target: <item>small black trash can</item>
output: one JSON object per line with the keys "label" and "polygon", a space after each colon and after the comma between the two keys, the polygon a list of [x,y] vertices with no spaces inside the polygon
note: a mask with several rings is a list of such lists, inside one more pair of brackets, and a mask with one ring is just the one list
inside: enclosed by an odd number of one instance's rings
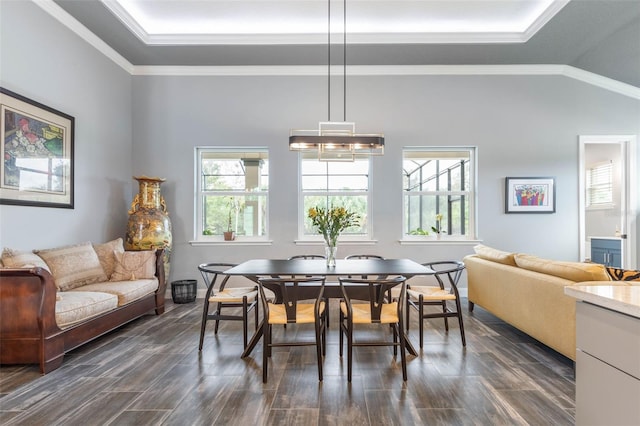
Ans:
{"label": "small black trash can", "polygon": [[194,302],[196,298],[197,292],[197,280],[179,280],[171,282],[171,289],[173,302],[177,304],[181,304]]}

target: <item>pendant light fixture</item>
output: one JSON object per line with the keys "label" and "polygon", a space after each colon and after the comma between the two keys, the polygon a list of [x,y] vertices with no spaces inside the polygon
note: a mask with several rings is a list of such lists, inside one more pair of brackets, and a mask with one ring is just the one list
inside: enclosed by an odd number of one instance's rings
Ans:
{"label": "pendant light fixture", "polygon": [[346,23],[346,0],[343,0],[343,116],[343,122],[331,122],[331,0],[328,0],[328,37],[327,41],[328,61],[328,121],[319,123],[318,129],[312,130],[291,130],[289,140],[289,149],[294,151],[317,152],[319,161],[354,161],[356,156],[367,155],[384,155],[384,134],[359,134],[355,132],[355,123],[346,121],[346,66],[347,62]]}

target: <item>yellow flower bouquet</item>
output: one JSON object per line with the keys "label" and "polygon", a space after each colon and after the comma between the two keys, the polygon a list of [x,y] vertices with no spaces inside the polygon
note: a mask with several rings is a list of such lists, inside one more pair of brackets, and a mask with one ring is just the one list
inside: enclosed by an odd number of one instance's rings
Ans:
{"label": "yellow flower bouquet", "polygon": [[319,207],[313,207],[309,209],[308,216],[311,220],[313,225],[323,237],[328,246],[336,246],[338,238],[341,232],[350,227],[359,225],[360,216],[355,213],[350,212],[343,207],[333,207],[326,209]]}

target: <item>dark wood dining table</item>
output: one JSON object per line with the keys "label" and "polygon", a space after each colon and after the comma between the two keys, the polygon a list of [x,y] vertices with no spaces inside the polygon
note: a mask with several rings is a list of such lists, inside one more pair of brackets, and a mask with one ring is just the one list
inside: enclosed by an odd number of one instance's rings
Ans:
{"label": "dark wood dining table", "polygon": [[[337,259],[335,267],[328,267],[324,259],[294,259],[290,260],[278,259],[255,259],[246,261],[224,272],[228,275],[243,276],[257,283],[261,277],[284,276],[324,276],[328,277],[349,276],[355,277],[366,276],[393,276],[402,275],[408,279],[417,275],[429,275],[434,274],[433,270],[409,259]],[[324,296],[328,298],[342,298],[343,296],[338,282],[327,282],[325,285]],[[243,358],[250,355],[262,336],[262,324],[260,324],[242,354]],[[406,335],[407,351],[412,355],[416,356],[417,352]],[[310,285],[310,294],[313,289]]]}

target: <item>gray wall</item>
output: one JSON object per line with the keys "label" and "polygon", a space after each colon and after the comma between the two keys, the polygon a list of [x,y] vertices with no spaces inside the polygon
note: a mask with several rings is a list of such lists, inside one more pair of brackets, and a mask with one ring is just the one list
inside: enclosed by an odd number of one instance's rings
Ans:
{"label": "gray wall", "polygon": [[[546,257],[567,260],[578,260],[578,134],[639,134],[640,102],[568,78],[556,76],[411,76],[375,77],[349,77],[348,86],[348,120],[354,120],[359,131],[384,131],[387,146],[384,157],[374,159],[373,213],[375,245],[340,246],[340,256],[356,252],[368,252],[412,258],[419,261],[459,258],[471,252],[473,244],[401,245],[401,159],[403,146],[477,146],[479,159],[478,221],[480,238],[487,244],[506,250],[531,253]],[[326,117],[326,80],[321,77],[134,77],[134,173],[156,174],[167,178],[163,191],[173,219],[175,248],[172,266],[172,279],[195,278],[197,263],[214,260],[237,262],[252,257],[285,257],[298,252],[321,252],[318,246],[296,246],[297,172],[296,155],[286,149],[289,128],[313,128]],[[270,216],[271,246],[248,246],[236,244],[192,247],[194,208],[194,147],[203,145],[224,146],[269,146],[271,167]],[[557,212],[553,214],[504,214],[504,176],[555,176],[557,180]],[[341,119],[343,113],[336,104],[334,119]]]}
{"label": "gray wall", "polygon": [[[138,187],[130,176],[142,174],[166,177],[163,191],[174,225],[174,250],[170,280],[196,278],[196,264],[213,260],[238,261],[253,257],[284,257],[299,252],[320,252],[321,246],[296,246],[296,156],[286,148],[289,128],[313,128],[326,118],[326,82],[324,77],[132,77],[30,2],[2,2],[1,31],[1,85],[76,117],[76,209],[70,210],[1,205],[0,245],[24,249],[53,246],[88,240],[97,242],[124,235],[128,206]],[[348,79],[348,119],[356,122],[358,131],[385,131],[387,146],[385,157],[374,159],[373,212],[375,245],[345,245],[339,248],[339,256],[362,251],[412,258],[419,261],[458,258],[472,252],[473,243],[462,244],[401,245],[401,151],[403,146],[477,146],[479,158],[478,226],[483,243],[503,249],[565,260],[578,260],[578,134],[640,134],[640,102],[563,76],[367,76]],[[193,239],[194,146],[232,146],[236,145],[269,146],[271,169],[270,227],[272,246],[221,245],[194,247],[188,243]],[[557,213],[538,215],[504,215],[504,176],[555,176],[557,180]],[[338,84],[333,119],[342,119]]]}
{"label": "gray wall", "polygon": [[30,2],[2,1],[0,19],[0,85],[10,90],[75,117],[75,206],[74,210],[40,207],[0,206],[0,246],[21,249],[45,248],[86,241],[100,242],[124,234],[132,185],[131,136],[131,76],[37,6]]}

